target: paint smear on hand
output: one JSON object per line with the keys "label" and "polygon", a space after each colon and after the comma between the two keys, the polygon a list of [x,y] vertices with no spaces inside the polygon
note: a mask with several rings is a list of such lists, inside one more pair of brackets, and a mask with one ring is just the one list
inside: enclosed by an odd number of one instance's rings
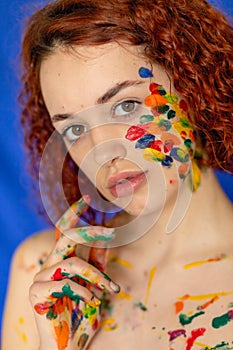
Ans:
{"label": "paint smear on hand", "polygon": [[58,350],[64,350],[67,348],[69,337],[69,327],[66,321],[63,320],[59,325],[54,327],[58,348]]}
{"label": "paint smear on hand", "polygon": [[192,331],[191,333],[191,337],[188,338],[187,341],[186,349],[184,350],[190,350],[193,346],[195,341],[198,337],[203,336],[206,330],[205,328],[199,328],[197,329]]}

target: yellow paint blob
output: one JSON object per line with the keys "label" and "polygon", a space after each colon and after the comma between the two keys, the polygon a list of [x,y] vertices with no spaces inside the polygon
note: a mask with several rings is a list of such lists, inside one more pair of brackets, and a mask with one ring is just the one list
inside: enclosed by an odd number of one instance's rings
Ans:
{"label": "yellow paint blob", "polygon": [[220,292],[207,294],[197,295],[185,295],[182,297],[177,298],[177,299],[182,301],[185,300],[190,300],[194,301],[199,300],[203,300],[213,298],[224,296],[232,295],[233,294],[233,290],[232,292]]}
{"label": "yellow paint blob", "polygon": [[156,266],[152,267],[151,271],[150,271],[148,284],[147,289],[145,300],[144,304],[145,304],[146,307],[149,299],[149,296],[152,282],[153,279],[156,271],[156,267],[154,267]]}
{"label": "yellow paint blob", "polygon": [[120,258],[116,255],[112,253],[110,253],[109,256],[110,260],[119,264],[120,265],[130,269],[134,268],[132,267],[134,266],[127,261]]}
{"label": "yellow paint blob", "polygon": [[122,290],[116,295],[116,296],[122,299],[124,299],[131,300],[132,298],[132,296],[131,295],[126,293]]}

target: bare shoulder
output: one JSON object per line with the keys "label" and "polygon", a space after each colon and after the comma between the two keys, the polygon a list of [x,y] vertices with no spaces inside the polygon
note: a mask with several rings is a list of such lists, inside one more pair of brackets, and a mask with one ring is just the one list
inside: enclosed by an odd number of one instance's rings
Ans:
{"label": "bare shoulder", "polygon": [[38,338],[36,326],[33,313],[29,299],[29,290],[35,275],[40,269],[43,262],[47,257],[55,244],[54,231],[44,231],[35,234],[26,239],[16,250],[12,259],[11,270],[8,287],[3,324],[2,341],[3,339],[2,350],[15,349],[38,349]]}

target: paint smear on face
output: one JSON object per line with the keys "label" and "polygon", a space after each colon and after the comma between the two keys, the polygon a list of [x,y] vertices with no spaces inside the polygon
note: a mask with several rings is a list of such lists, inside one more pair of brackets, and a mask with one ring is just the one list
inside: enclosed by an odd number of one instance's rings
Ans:
{"label": "paint smear on face", "polygon": [[205,328],[199,328],[197,329],[192,331],[191,334],[191,338],[190,336],[187,340],[186,349],[184,350],[191,350],[193,346],[195,341],[198,337],[203,336],[206,330]]}
{"label": "paint smear on face", "polygon": [[[151,115],[141,115],[138,125],[134,125],[129,128],[125,137],[127,140],[135,142],[135,148],[143,149],[143,156],[145,160],[159,162],[163,167],[171,168],[175,159],[179,163],[178,170],[180,179],[185,179],[189,173],[192,177],[192,184],[194,191],[200,185],[200,172],[198,167],[193,159],[195,146],[194,128],[189,121],[187,103],[174,94],[167,93],[165,89],[160,85],[152,82],[149,87],[151,94],[145,98],[144,102],[146,106],[151,108]],[[190,161],[193,160],[193,166],[190,171]]]}
{"label": "paint smear on face", "polygon": [[69,327],[66,321],[62,320],[59,325],[54,327],[57,342],[58,350],[64,350],[67,348],[69,337]]}

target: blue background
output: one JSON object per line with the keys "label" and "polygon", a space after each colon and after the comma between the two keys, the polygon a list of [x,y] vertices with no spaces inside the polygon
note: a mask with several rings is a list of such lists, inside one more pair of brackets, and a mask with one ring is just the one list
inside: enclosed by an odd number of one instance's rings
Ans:
{"label": "blue background", "polygon": [[[25,18],[32,13],[36,9],[42,6],[47,1],[11,0],[0,0],[0,23],[1,27],[0,34],[0,210],[0,256],[1,260],[0,269],[0,327],[1,325],[1,318],[9,271],[11,257],[18,244],[31,234],[39,230],[47,228],[48,224],[36,213],[36,202],[33,198],[30,187],[30,179],[25,170],[25,161],[23,157],[23,144],[22,137],[18,120],[19,110],[17,102],[17,98],[19,87],[19,52],[20,48],[21,34]],[[217,172],[218,178],[231,199],[233,200],[233,180],[231,175]],[[222,10],[229,16],[233,16],[232,0],[212,0],[211,3]]]}

